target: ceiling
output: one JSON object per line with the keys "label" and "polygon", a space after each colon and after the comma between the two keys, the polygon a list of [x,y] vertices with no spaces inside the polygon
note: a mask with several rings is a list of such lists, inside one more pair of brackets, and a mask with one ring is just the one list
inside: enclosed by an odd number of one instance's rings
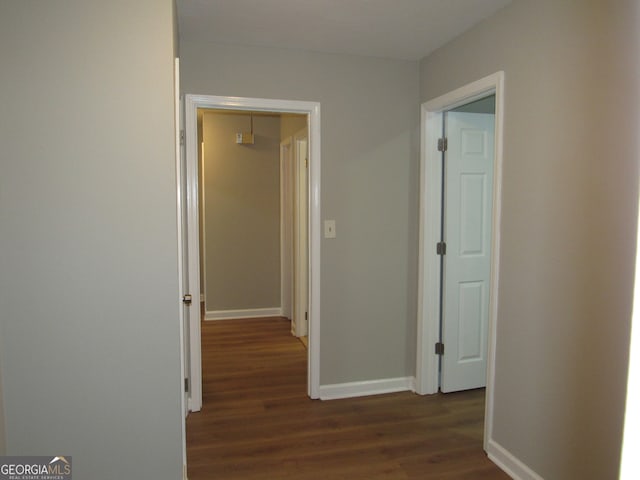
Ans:
{"label": "ceiling", "polygon": [[272,47],[412,60],[419,60],[511,2],[511,0],[177,0],[180,41],[200,41],[227,44]]}

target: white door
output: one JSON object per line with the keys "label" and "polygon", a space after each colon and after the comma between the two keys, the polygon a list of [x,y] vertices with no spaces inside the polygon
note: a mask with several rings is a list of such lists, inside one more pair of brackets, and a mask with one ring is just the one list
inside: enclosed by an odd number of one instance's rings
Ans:
{"label": "white door", "polygon": [[[294,188],[293,165],[293,145],[292,138],[290,137],[280,143],[280,166],[281,220],[281,298],[282,316],[292,320],[292,305],[294,296],[293,269],[294,260],[293,253],[294,236],[293,233],[293,204]],[[295,327],[292,322],[292,331],[295,336]]]}
{"label": "white door", "polygon": [[444,260],[442,336],[445,351],[442,357],[441,390],[447,392],[484,387],[486,383],[487,349],[491,258],[492,206],[495,116],[491,114],[447,112],[445,116],[445,128],[448,146],[445,156],[444,241],[447,245]]}
{"label": "white door", "polygon": [[[191,353],[190,342],[190,318],[193,300],[189,301],[189,266],[189,258],[187,233],[188,229],[187,218],[188,213],[187,207],[186,159],[184,145],[179,141],[179,195],[180,221],[181,223],[179,227],[180,231],[181,269],[182,276],[181,281],[181,288],[182,302],[181,317],[183,337],[183,374],[185,383],[184,388],[184,413],[186,418],[189,411],[189,400],[191,376],[190,369],[191,361],[190,357]],[[180,100],[180,109],[182,112],[182,103]]]}
{"label": "white door", "polygon": [[294,282],[295,286],[293,322],[296,336],[308,336],[308,330],[308,172],[308,143],[306,131],[295,136],[294,145],[295,196],[294,209]]}
{"label": "white door", "polygon": [[[182,234],[183,296],[185,333],[184,337],[186,357],[185,364],[187,371],[185,390],[188,390],[188,410],[192,412],[200,411],[202,406],[201,340],[200,325],[201,318],[200,297],[200,257],[199,234],[199,176],[197,134],[197,119],[195,114],[187,116],[183,110],[184,119],[180,124],[186,124],[184,130],[184,144],[181,149],[180,180],[180,202],[182,210],[182,222],[181,226]],[[204,149],[203,144],[199,147]]]}
{"label": "white door", "polygon": [[[175,153],[176,161],[177,197],[178,243],[179,254],[178,261],[179,272],[178,279],[179,294],[181,298],[188,290],[188,266],[186,210],[186,173],[184,149],[182,133],[184,126],[183,103],[180,97],[179,72],[179,58],[174,59],[174,91],[175,135],[176,149]],[[183,390],[183,413],[186,418],[189,410],[188,404],[189,394],[187,386],[190,374],[190,362],[189,327],[188,323],[189,310],[187,305],[183,300],[179,312],[180,331],[182,340],[182,357],[181,361],[182,367],[182,374],[185,384]]]}

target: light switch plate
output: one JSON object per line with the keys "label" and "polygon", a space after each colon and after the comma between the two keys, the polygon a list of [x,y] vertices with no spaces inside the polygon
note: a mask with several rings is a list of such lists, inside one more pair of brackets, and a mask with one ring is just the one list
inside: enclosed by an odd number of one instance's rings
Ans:
{"label": "light switch plate", "polygon": [[335,220],[325,220],[324,223],[324,237],[327,238],[336,238],[336,224]]}

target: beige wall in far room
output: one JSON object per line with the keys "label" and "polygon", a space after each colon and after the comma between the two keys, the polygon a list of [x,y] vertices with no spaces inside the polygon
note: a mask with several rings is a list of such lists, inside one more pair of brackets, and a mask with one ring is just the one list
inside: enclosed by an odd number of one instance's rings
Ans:
{"label": "beige wall in far room", "polygon": [[215,111],[205,111],[203,121],[204,159],[203,185],[204,201],[204,247],[205,303],[207,311],[243,310],[280,307],[280,213],[279,168],[280,119],[278,114],[269,115],[255,114],[253,118],[254,145],[236,144],[236,132],[250,132],[250,117],[248,113],[234,113]]}
{"label": "beige wall in far room", "polygon": [[280,136],[282,141],[289,137],[293,136],[302,130],[307,128],[307,115],[291,114],[282,114],[281,119],[281,131]]}

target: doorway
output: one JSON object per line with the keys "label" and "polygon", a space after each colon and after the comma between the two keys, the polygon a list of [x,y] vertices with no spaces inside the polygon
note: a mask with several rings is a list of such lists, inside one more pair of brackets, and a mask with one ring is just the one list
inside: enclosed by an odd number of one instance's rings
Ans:
{"label": "doorway", "polygon": [[[308,302],[309,336],[307,392],[311,398],[319,398],[320,310],[320,137],[320,105],[315,102],[309,102],[247,98],[192,95],[188,94],[185,98],[185,170],[186,183],[183,194],[186,207],[186,222],[187,240],[186,245],[188,264],[187,283],[191,298],[200,299],[199,229],[198,206],[198,152],[200,147],[198,141],[198,109],[229,110],[248,112],[273,112],[306,115],[308,124],[309,160],[308,189],[309,263],[308,273],[309,295]],[[199,411],[202,406],[202,390],[200,312],[200,308],[190,308],[186,328],[189,334],[187,358],[189,359],[189,411]]]}
{"label": "doorway", "polygon": [[301,129],[307,137],[307,116],[275,112],[198,109],[198,124],[200,155],[200,191],[199,195],[201,287],[205,321],[227,320],[249,318],[284,317],[295,320],[288,308],[289,298],[282,298],[288,286],[303,283],[292,298],[295,304],[299,304],[300,290],[304,290],[305,303],[308,281],[292,274],[289,264],[306,264],[307,244],[295,249],[289,242],[290,232],[282,227],[292,225],[306,233],[308,227],[305,216],[302,223],[294,222],[293,212],[306,211],[306,180],[304,186],[303,209],[299,208],[289,190],[300,191],[300,186],[293,181],[297,157],[288,155],[288,149],[281,149],[283,136],[289,138],[291,130]]}
{"label": "doorway", "polygon": [[[467,349],[462,364],[469,364],[483,349],[486,366],[482,366],[486,387],[484,446],[486,450],[491,434],[493,411],[493,396],[495,361],[495,336],[497,312],[502,152],[502,121],[504,72],[499,72],[422,104],[422,134],[420,219],[418,320],[416,380],[416,392],[420,394],[436,394],[440,388],[440,358],[452,353],[454,363],[460,361],[459,348],[461,344]],[[447,231],[447,181],[445,161],[447,147],[442,140],[443,128],[447,128],[447,117],[465,117],[465,108],[458,107],[495,95],[495,120],[493,136],[494,151],[488,154],[490,171],[485,170],[481,175],[468,175],[465,189],[452,192],[449,208],[458,211],[458,217],[451,222],[457,229]],[[486,303],[486,325],[474,323],[463,335],[462,340],[454,337],[449,347],[441,342],[444,334],[447,309],[447,282],[462,281],[448,272],[444,257],[453,252],[445,243],[445,236],[455,238],[454,243],[462,239],[468,243],[470,257],[478,257],[478,246],[488,257],[485,267],[486,282],[468,282],[467,296],[462,303],[459,295],[452,298],[449,310],[463,306],[462,321],[479,320],[478,309],[472,310],[470,306]],[[466,203],[473,208],[467,214],[466,220],[460,221],[460,199],[469,193],[486,199],[480,210],[475,203]],[[478,150],[478,135],[467,138],[474,150]],[[479,228],[478,220],[489,215],[490,219],[483,228]],[[492,189],[491,198],[481,197],[486,194],[489,176]],[[449,177],[458,176],[457,184],[463,171],[452,172]],[[453,209],[451,203],[458,201],[458,207]],[[469,231],[465,233],[460,231],[461,225]],[[483,330],[482,341],[479,333]]]}

